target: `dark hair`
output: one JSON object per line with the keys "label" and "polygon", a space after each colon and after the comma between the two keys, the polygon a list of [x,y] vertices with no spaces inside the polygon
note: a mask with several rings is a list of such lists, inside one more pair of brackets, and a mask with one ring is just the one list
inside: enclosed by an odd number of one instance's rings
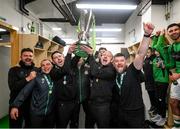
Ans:
{"label": "dark hair", "polygon": [[172,27],[176,26],[180,28],[180,25],[176,23],[171,23],[173,24],[168,25],[167,30]]}
{"label": "dark hair", "polygon": [[99,50],[99,51],[102,50],[108,50],[104,47],[100,47]]}
{"label": "dark hair", "polygon": [[116,57],[122,57],[122,56],[126,58],[124,54],[120,53],[118,53],[114,55],[114,59]]}
{"label": "dark hair", "polygon": [[33,50],[29,48],[23,48],[21,51],[21,55],[25,52],[32,52],[33,54]]}
{"label": "dark hair", "polygon": [[53,59],[53,55],[57,53],[62,54],[60,51],[54,51],[51,55],[51,59]]}

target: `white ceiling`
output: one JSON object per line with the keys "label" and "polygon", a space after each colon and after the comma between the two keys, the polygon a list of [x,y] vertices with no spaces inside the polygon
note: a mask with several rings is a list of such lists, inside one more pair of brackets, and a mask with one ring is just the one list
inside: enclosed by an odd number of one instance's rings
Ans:
{"label": "white ceiling", "polygon": [[[63,17],[60,13],[54,6],[51,1],[52,0],[37,0],[28,4],[27,4],[26,8],[36,15],[37,17],[42,18],[63,18]],[[97,32],[96,36],[104,38],[104,40],[97,40],[100,42],[117,42],[121,43],[124,42],[124,24],[119,24],[115,23],[117,24],[102,24],[102,26],[96,26],[96,28],[122,28],[122,31],[120,32]],[[49,22],[47,22],[45,23],[45,24],[52,28],[55,27],[61,27],[64,35],[62,36],[62,33],[60,33],[62,37],[73,37],[71,38],[77,40],[77,34],[73,34],[76,33],[76,28],[78,27],[73,26],[73,27],[68,23]],[[66,0],[67,3],[71,2],[76,0]],[[116,40],[111,40],[109,41],[105,38],[115,39]],[[57,0],[60,2],[61,2],[61,0]],[[58,33],[57,31],[54,33]],[[75,30],[72,30],[73,29]],[[68,34],[70,35],[67,35]]]}

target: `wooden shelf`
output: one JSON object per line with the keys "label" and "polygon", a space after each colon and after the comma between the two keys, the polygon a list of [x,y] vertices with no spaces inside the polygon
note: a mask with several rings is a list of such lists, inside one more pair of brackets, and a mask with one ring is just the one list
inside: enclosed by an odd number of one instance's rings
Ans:
{"label": "wooden shelf", "polygon": [[48,51],[57,51],[59,47],[59,45],[57,44],[51,43],[51,45],[48,49]]}
{"label": "wooden shelf", "polygon": [[49,53],[53,53],[55,51],[46,51]]}
{"label": "wooden shelf", "polygon": [[45,49],[38,48],[34,47],[34,50],[41,51],[45,51]]}
{"label": "wooden shelf", "polygon": [[52,41],[50,42],[53,44],[55,44],[62,48],[64,47],[64,46],[56,42]]}
{"label": "wooden shelf", "polygon": [[11,47],[11,43],[10,42],[6,42],[2,43],[0,41],[0,46],[4,46]]}
{"label": "wooden shelf", "polygon": [[133,61],[138,50],[138,48],[140,44],[140,42],[138,42],[132,45],[127,48],[130,56],[128,60],[128,63],[131,63]]}
{"label": "wooden shelf", "polygon": [[[31,48],[34,52],[34,61],[35,65],[39,67],[40,65],[41,60],[46,59],[46,58],[51,59],[51,54],[55,51],[59,51],[63,52],[63,50],[64,50],[62,45],[60,45],[57,43],[46,38],[39,35],[33,34],[19,34],[19,42],[20,48],[19,46],[19,51],[23,48]],[[37,48],[35,47],[38,42],[42,44],[43,45],[43,49],[39,48]]]}

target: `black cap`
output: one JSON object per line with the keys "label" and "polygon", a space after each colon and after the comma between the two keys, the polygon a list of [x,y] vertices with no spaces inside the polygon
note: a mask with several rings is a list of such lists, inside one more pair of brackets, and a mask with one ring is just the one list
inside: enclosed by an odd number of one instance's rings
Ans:
{"label": "black cap", "polygon": [[58,36],[54,36],[56,37],[53,37],[52,41],[56,42],[63,46],[66,46],[66,42],[59,37]]}

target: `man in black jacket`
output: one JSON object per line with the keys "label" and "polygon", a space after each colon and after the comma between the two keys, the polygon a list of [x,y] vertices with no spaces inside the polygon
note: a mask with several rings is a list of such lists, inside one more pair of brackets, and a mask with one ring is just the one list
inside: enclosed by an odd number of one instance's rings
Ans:
{"label": "man in black jacket", "polygon": [[149,110],[150,115],[155,111],[156,111],[155,107],[156,107],[155,90],[155,84],[153,76],[153,61],[155,57],[155,54],[154,56],[152,48],[148,48],[147,54],[144,60],[143,68],[145,80],[145,87],[148,93],[151,105],[150,109]]}
{"label": "man in black jacket", "polygon": [[[80,58],[77,65],[73,67],[73,70],[75,78],[74,78],[75,83],[74,83],[77,90],[77,96],[76,98],[79,104],[78,105],[78,106],[74,112],[72,117],[71,120],[70,127],[74,127],[78,128],[79,124],[79,116],[81,104],[85,113],[85,128],[91,127],[90,126],[89,112],[88,107],[88,101],[90,90],[90,66],[85,58]],[[76,58],[76,57],[75,56],[72,60],[73,63]]]}
{"label": "man in black jacket", "polygon": [[[78,102],[76,98],[77,96],[77,90],[74,83],[75,79],[74,80],[75,76],[73,72],[71,67],[72,65],[76,65],[79,59],[79,57],[76,57],[75,62],[71,62],[71,55],[74,51],[77,45],[74,44],[70,45],[67,56],[65,58],[63,54],[57,51],[53,53],[52,54],[52,60],[54,64],[54,67],[52,71],[52,79],[55,80],[56,96],[56,127],[59,128],[66,128],[71,119],[72,116],[74,111],[78,106]],[[75,128],[75,125],[70,126]]]}
{"label": "man in black jacket", "polygon": [[144,123],[144,107],[142,95],[141,84],[141,71],[143,64],[144,58],[146,54],[150,41],[150,37],[154,27],[152,24],[145,24],[144,22],[144,36],[142,41],[140,44],[138,51],[134,60],[129,66],[127,66],[125,57],[123,54],[119,53],[114,56],[114,62],[113,60],[114,68],[115,66],[117,72],[115,81],[116,83],[116,89],[119,97],[118,110],[118,127],[123,128],[142,128]]}
{"label": "man in black jacket", "polygon": [[[82,49],[87,52],[90,56],[89,55],[90,72],[91,70],[90,74],[92,77],[92,84],[90,88],[90,92],[89,105],[90,113],[92,117],[92,121],[93,119],[95,124],[96,123],[98,128],[107,128],[109,127],[110,117],[110,105],[112,97],[112,89],[115,76],[115,70],[111,62],[113,58],[113,56],[111,52],[109,51],[105,51],[102,55],[100,59],[100,63],[96,62],[92,54],[93,54],[93,50],[92,49],[85,46],[82,46],[81,50]],[[93,129],[93,124],[92,127]]]}
{"label": "man in black jacket", "polygon": [[[19,66],[15,66],[11,68],[10,69],[8,75],[8,81],[10,92],[10,97],[9,104],[11,105],[14,100],[17,96],[21,90],[29,81],[33,80],[36,76],[36,72],[34,72],[38,69],[34,67],[33,58],[33,51],[29,48],[25,48],[21,50],[21,59],[19,63]],[[27,99],[21,107],[20,105],[19,112],[19,116],[17,120],[11,119],[11,117],[9,117],[9,127],[12,128],[22,128],[23,124],[23,120],[25,120],[25,127],[30,127],[29,121],[29,115],[30,99]],[[11,110],[10,106],[9,108],[9,112]]]}
{"label": "man in black jacket", "polygon": [[[54,117],[55,93],[54,84],[49,74],[53,66],[52,65],[51,61],[48,59],[43,59],[41,62],[41,71],[37,73],[37,76],[24,87],[18,95],[14,101],[11,106],[12,107],[11,112],[11,118],[16,120],[18,118],[19,112],[18,113],[19,108],[30,95],[31,95],[30,115],[30,123],[31,123],[30,127],[33,128],[53,128],[54,126]],[[32,96],[31,94],[32,92]]]}

